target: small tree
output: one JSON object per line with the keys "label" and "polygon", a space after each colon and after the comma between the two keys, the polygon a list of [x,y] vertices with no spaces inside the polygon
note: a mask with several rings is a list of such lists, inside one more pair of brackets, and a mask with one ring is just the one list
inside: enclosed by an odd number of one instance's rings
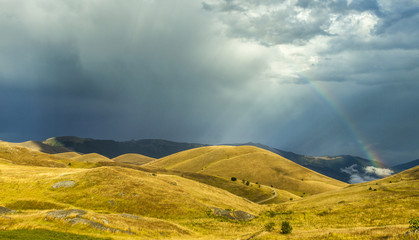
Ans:
{"label": "small tree", "polygon": [[412,232],[419,232],[419,217],[415,217],[409,220],[409,230]]}
{"label": "small tree", "polygon": [[265,227],[264,225],[266,231],[270,232],[274,230],[275,223],[274,222],[270,222],[266,224],[265,223]]}
{"label": "small tree", "polygon": [[281,233],[283,234],[287,234],[291,233],[293,229],[288,221],[283,221],[282,224],[281,229]]}
{"label": "small tree", "polygon": [[237,178],[235,177],[231,177],[231,181],[237,181]]}
{"label": "small tree", "polygon": [[249,186],[250,182],[248,181],[246,181],[246,185]]}

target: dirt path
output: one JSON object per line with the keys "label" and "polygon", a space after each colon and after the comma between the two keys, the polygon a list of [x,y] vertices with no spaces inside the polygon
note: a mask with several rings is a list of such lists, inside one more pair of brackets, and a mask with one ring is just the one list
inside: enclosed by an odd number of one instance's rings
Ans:
{"label": "dirt path", "polygon": [[274,188],[270,187],[267,188],[270,188],[272,191],[273,189],[274,195],[264,200],[257,202],[259,204],[266,202],[273,199],[278,195],[276,190]]}

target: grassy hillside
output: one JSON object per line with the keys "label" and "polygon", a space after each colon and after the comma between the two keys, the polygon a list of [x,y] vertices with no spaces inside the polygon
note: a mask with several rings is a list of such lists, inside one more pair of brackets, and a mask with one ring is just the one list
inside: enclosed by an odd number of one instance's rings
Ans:
{"label": "grassy hillside", "polygon": [[83,162],[112,162],[112,160],[106,157],[96,153],[92,153],[88,154],[85,154],[77,156],[71,158],[72,161]]}
{"label": "grassy hillside", "polygon": [[7,163],[22,165],[40,166],[49,167],[66,167],[66,159],[37,151],[30,148],[24,147],[11,143],[0,141],[0,162]]}
{"label": "grassy hillside", "polygon": [[142,165],[150,162],[155,160],[155,158],[151,158],[140,154],[124,154],[122,155],[121,155],[112,159],[113,161],[123,163],[133,164],[138,165]]}
{"label": "grassy hillside", "polygon": [[[203,216],[208,206],[239,209],[253,212],[257,210],[257,206],[225,191],[176,176],[162,175],[153,176],[152,174],[130,169],[115,167],[104,167],[89,169],[62,168],[58,169],[36,167],[5,165],[0,165],[2,180],[0,184],[2,191],[0,202],[8,206],[17,206],[16,202],[21,203],[30,200],[43,201],[63,207],[70,206],[98,211],[140,214],[146,216],[165,218]],[[68,188],[51,188],[56,182],[65,181],[75,181],[75,186]]]}
{"label": "grassy hillside", "polygon": [[301,166],[278,155],[268,151],[252,146],[210,146],[185,151],[168,156],[149,163],[143,166],[151,168],[163,168],[186,172],[194,172],[209,175],[220,176],[225,178],[236,177],[241,181],[243,180],[275,187],[276,188],[286,190],[299,195],[312,194],[338,189],[347,185],[341,182],[322,175]]}
{"label": "grassy hillside", "polygon": [[109,158],[114,158],[121,155],[129,153],[136,153],[154,158],[159,158],[167,156],[174,153],[193,148],[206,146],[202,144],[186,143],[181,143],[164,140],[154,139],[134,140],[121,142],[110,140],[100,140],[88,138],[68,137],[55,137],[47,139],[42,143],[56,147],[64,147],[80,153],[97,153],[105,156]]}
{"label": "grassy hillside", "polygon": [[[250,143],[246,144],[236,144],[236,146],[247,145],[255,146],[272,152],[277,154],[298,164],[305,167],[329,177],[345,182],[349,183],[350,175],[340,170],[354,165],[354,168],[361,173],[365,172],[365,167],[370,166],[374,166],[377,164],[370,160],[359,157],[349,155],[327,156],[315,157],[298,154],[291,152],[281,150],[276,148],[272,148],[268,146],[262,144],[256,143]],[[378,175],[374,177],[380,178]]]}
{"label": "grassy hillside", "polygon": [[27,142],[17,143],[11,143],[12,145],[24,147],[28,148],[42,152],[52,154],[59,153],[70,152],[71,150],[67,148],[60,146],[53,146],[36,141],[25,141]]}

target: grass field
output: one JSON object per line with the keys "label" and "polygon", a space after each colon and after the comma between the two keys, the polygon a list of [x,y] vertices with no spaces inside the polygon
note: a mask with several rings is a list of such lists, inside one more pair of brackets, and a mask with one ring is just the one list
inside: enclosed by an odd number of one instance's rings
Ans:
{"label": "grass field", "polygon": [[[410,219],[418,217],[419,195],[419,166],[380,180],[360,184],[346,185],[320,194],[306,194],[302,197],[277,189],[279,196],[273,204],[259,205],[236,195],[252,197],[256,201],[271,195],[273,190],[261,184],[261,188],[253,182],[248,186],[242,182],[238,175],[238,181],[231,181],[228,177],[211,176],[207,174],[169,170],[150,172],[137,165],[119,165],[114,162],[108,162],[109,166],[92,165],[91,168],[68,166],[68,158],[45,154],[19,146],[11,146],[3,143],[0,148],[1,152],[0,169],[0,206],[15,211],[0,213],[0,239],[200,239],[204,240],[211,239],[419,239],[418,235],[406,235]],[[218,216],[211,211],[210,207],[232,210],[240,210],[256,215],[255,219],[248,221],[237,221]],[[70,212],[70,208],[85,212],[82,216],[72,213],[63,218],[51,217],[51,212],[59,211]],[[288,220],[293,229],[292,234],[281,234],[281,223]],[[57,188],[51,187],[62,181],[74,181],[74,186]],[[65,165],[60,167],[39,166],[52,161]],[[207,169],[215,169],[212,164],[206,163]],[[253,156],[248,151],[245,156]],[[210,162],[216,165],[219,160],[215,161]]]}

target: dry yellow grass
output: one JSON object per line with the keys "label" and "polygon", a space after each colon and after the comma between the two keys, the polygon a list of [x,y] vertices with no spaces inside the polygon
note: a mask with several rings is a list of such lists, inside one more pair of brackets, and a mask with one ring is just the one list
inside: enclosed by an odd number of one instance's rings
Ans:
{"label": "dry yellow grass", "polygon": [[149,157],[139,154],[125,154],[114,158],[112,160],[116,162],[125,163],[129,164],[142,165],[150,162],[155,160],[157,159]]}
{"label": "dry yellow grass", "polygon": [[75,152],[66,152],[62,153],[57,153],[52,155],[55,156],[62,158],[66,158],[68,159],[70,158],[74,158],[82,155],[82,154]]}
{"label": "dry yellow grass", "polygon": [[27,142],[17,143],[8,143],[14,146],[18,146],[23,147],[42,152],[52,154],[65,152],[69,152],[70,151],[68,148],[62,147],[56,147],[45,144],[41,142],[35,141],[25,141]]}
{"label": "dry yellow grass", "polygon": [[[235,169],[242,164],[245,174],[250,174],[251,169],[267,176],[273,171],[290,178],[306,174],[303,182],[314,184],[325,179],[320,175],[314,174],[304,168],[293,167],[286,159],[278,159],[277,155],[271,155],[256,148],[242,148],[238,151],[232,148],[199,149],[191,154],[179,153],[176,158],[165,158],[155,161],[167,164],[170,171],[154,174],[142,171],[142,166],[135,166],[137,170],[115,166],[101,167],[89,169],[75,168],[75,165],[87,166],[85,162],[73,161],[23,147],[0,142],[0,205],[17,210],[14,214],[0,215],[0,230],[23,229],[44,229],[83,234],[96,237],[110,237],[114,239],[235,239],[288,239],[419,239],[417,236],[403,235],[407,230],[409,219],[419,216],[419,166],[387,178],[366,183],[345,186],[326,192],[300,198],[286,191],[276,189],[282,198],[293,197],[293,200],[285,203],[260,206],[221,189],[191,180],[195,178],[202,181],[220,181],[222,186],[226,184],[231,176],[217,178],[201,174],[231,174],[220,165]],[[135,233],[131,235],[124,233],[112,233],[95,229],[84,225],[72,225],[64,221],[45,218],[47,212],[56,209],[69,209],[71,208],[83,209],[87,211],[85,218],[101,223],[105,226]],[[209,213],[209,206],[227,209],[243,210],[255,214],[260,214],[258,218],[248,222],[230,221]],[[280,234],[280,225],[283,220],[289,221],[294,229],[293,233],[286,235]],[[64,180],[72,180],[76,182],[75,187],[52,189],[53,184]],[[173,171],[182,166],[201,173],[189,174],[191,179],[182,178],[182,172]],[[72,162],[72,168],[42,167],[41,164],[61,163],[67,165],[68,161]],[[273,231],[267,232],[264,226],[271,222],[276,223]],[[252,188],[257,188],[251,175],[244,175],[247,179],[253,182]],[[274,169],[258,168],[266,165],[272,165]],[[239,181],[233,183],[243,185],[238,174]],[[158,167],[151,162],[148,167]]]}
{"label": "dry yellow grass", "polygon": [[48,154],[37,151],[30,148],[20,146],[13,143],[9,143],[0,141],[0,159],[4,162],[21,165],[43,166],[48,167],[66,167],[65,159]]}
{"label": "dry yellow grass", "polygon": [[88,162],[92,163],[101,162],[113,162],[112,160],[102,155],[95,153],[88,153],[90,154],[85,154],[77,156],[71,158],[72,161],[83,162]]}
{"label": "dry yellow grass", "polygon": [[234,176],[241,180],[247,180],[254,183],[257,182],[266,185],[289,191],[297,195],[315,194],[327,191],[334,190],[347,186],[347,184],[325,176],[301,166],[291,161],[271,152],[252,146],[210,146],[185,151],[162,158],[144,165],[145,167],[156,168],[164,168],[187,172],[195,172],[222,177],[229,178]]}

